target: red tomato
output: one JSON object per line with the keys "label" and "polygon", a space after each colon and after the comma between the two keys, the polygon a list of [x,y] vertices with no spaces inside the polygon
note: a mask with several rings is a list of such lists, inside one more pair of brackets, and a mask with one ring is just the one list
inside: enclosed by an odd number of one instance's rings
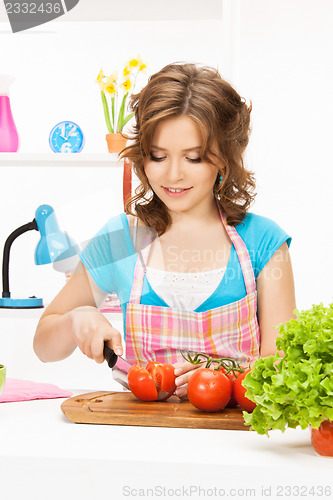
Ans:
{"label": "red tomato", "polygon": [[158,394],[156,386],[150,373],[145,368],[141,368],[137,365],[133,365],[129,371],[128,376],[128,384],[131,391],[137,398],[146,401],[156,401]]}
{"label": "red tomato", "polygon": [[187,392],[188,398],[192,405],[200,410],[210,412],[216,412],[221,410],[226,406],[230,399],[231,393],[231,384],[228,378],[222,372],[207,368],[195,370],[188,381]]}
{"label": "red tomato", "polygon": [[163,401],[169,398],[174,392],[176,388],[174,371],[174,367],[172,365],[165,363],[149,362],[145,368],[133,365],[129,371],[128,376],[128,384],[130,389],[134,396],[144,401],[154,401],[158,400]]}
{"label": "red tomato", "polygon": [[219,369],[220,370],[227,376],[231,384],[231,396],[229,401],[226,407],[237,407],[238,405],[238,403],[235,397],[234,392],[234,383],[236,379],[236,377],[232,371],[227,374],[226,375],[227,370],[221,366]]}
{"label": "red tomato", "polygon": [[324,456],[328,456],[333,457],[333,421],[328,420],[324,420],[320,425],[318,429],[311,429],[311,442],[315,450],[319,455]]}
{"label": "red tomato", "polygon": [[167,363],[149,362],[146,367],[147,371],[151,374],[156,385],[158,393],[158,400],[162,401],[167,399],[173,394],[176,389],[174,369],[172,365]]}
{"label": "red tomato", "polygon": [[242,382],[244,378],[250,371],[250,369],[246,369],[242,374],[241,372],[234,382],[234,393],[236,400],[238,403],[242,408],[244,410],[248,412],[252,412],[256,406],[256,403],[252,401],[245,396],[245,395],[247,391],[248,390],[243,387]]}

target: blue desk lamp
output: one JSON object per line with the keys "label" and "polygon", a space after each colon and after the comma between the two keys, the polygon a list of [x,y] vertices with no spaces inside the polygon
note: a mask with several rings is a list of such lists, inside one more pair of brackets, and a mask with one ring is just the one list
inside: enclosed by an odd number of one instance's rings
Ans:
{"label": "blue desk lamp", "polygon": [[13,231],[7,239],[4,245],[2,275],[3,283],[2,298],[0,298],[0,308],[11,308],[15,309],[36,308],[43,308],[43,299],[34,296],[24,299],[12,299],[9,289],[9,265],[10,249],[13,242],[20,235],[30,230],[36,230],[40,232],[41,237],[38,243],[35,253],[35,264],[40,265],[58,262],[78,254],[80,250],[78,246],[73,239],[69,237],[67,233],[60,230],[54,210],[50,205],[40,205],[35,212],[35,219],[31,222],[20,227]]}

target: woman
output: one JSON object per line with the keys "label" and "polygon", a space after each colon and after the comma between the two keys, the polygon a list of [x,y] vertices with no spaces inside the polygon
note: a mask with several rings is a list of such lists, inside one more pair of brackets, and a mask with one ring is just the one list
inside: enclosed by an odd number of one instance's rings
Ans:
{"label": "woman", "polygon": [[72,277],[44,312],[37,327],[33,348],[42,361],[52,361],[67,358],[78,346],[85,355],[99,363],[104,362],[103,349],[105,341],[119,356],[123,353],[122,336],[98,310],[107,293],[117,292],[123,311],[126,353],[129,362],[143,365],[149,360],[171,362],[175,365],[177,396],[186,398],[186,385],[194,367],[182,359],[180,350],[200,351],[216,356],[233,357],[242,363],[275,353],[276,326],[291,319],[296,308],[293,275],[288,248],[292,239],[272,220],[247,212],[254,198],[255,181],[252,174],[243,166],[243,155],[249,139],[251,109],[232,87],[213,69],[192,64],[171,64],[152,76],[144,89],[131,99],[136,121],[131,144],[122,153],[133,162],[134,171],[141,182],[135,196],[127,203],[127,212],[109,220],[80,254],[81,261]]}

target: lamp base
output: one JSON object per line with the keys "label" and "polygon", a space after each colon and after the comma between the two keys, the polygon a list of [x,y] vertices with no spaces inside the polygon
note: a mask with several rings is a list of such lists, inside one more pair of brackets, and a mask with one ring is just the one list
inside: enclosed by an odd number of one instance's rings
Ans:
{"label": "lamp base", "polygon": [[29,308],[31,309],[38,308],[42,308],[44,307],[42,298],[37,298],[33,296],[26,299],[14,299],[6,297],[4,298],[0,298],[0,308],[13,309],[25,309]]}

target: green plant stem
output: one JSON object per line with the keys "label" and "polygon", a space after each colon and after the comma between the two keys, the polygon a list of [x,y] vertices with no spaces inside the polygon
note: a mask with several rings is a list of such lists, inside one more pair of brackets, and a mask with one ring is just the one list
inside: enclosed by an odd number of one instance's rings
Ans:
{"label": "green plant stem", "polygon": [[121,106],[119,111],[117,128],[117,132],[121,132],[123,128],[124,124],[124,116],[126,100],[128,95],[128,91],[123,97],[121,104]]}
{"label": "green plant stem", "polygon": [[[221,366],[226,370],[226,375],[232,371],[234,375],[236,372],[243,373],[244,369],[240,367],[240,365],[233,359],[228,357],[214,358],[204,353],[196,353],[193,359],[188,351],[186,357],[182,351],[181,354],[184,359],[192,364],[199,364],[206,363],[206,368],[210,367],[212,363],[218,363],[217,367],[214,368],[217,372]],[[201,357],[205,358],[206,361],[198,359]]]}
{"label": "green plant stem", "polygon": [[114,95],[111,99],[112,105],[112,124],[114,130],[115,127],[115,98]]}
{"label": "green plant stem", "polygon": [[128,116],[124,118],[123,123],[123,128],[127,123],[134,115],[134,113],[129,113],[131,114],[127,115]]}
{"label": "green plant stem", "polygon": [[106,123],[109,133],[113,133],[113,129],[111,124],[110,119],[109,109],[104,91],[101,91],[101,95],[103,106]]}

